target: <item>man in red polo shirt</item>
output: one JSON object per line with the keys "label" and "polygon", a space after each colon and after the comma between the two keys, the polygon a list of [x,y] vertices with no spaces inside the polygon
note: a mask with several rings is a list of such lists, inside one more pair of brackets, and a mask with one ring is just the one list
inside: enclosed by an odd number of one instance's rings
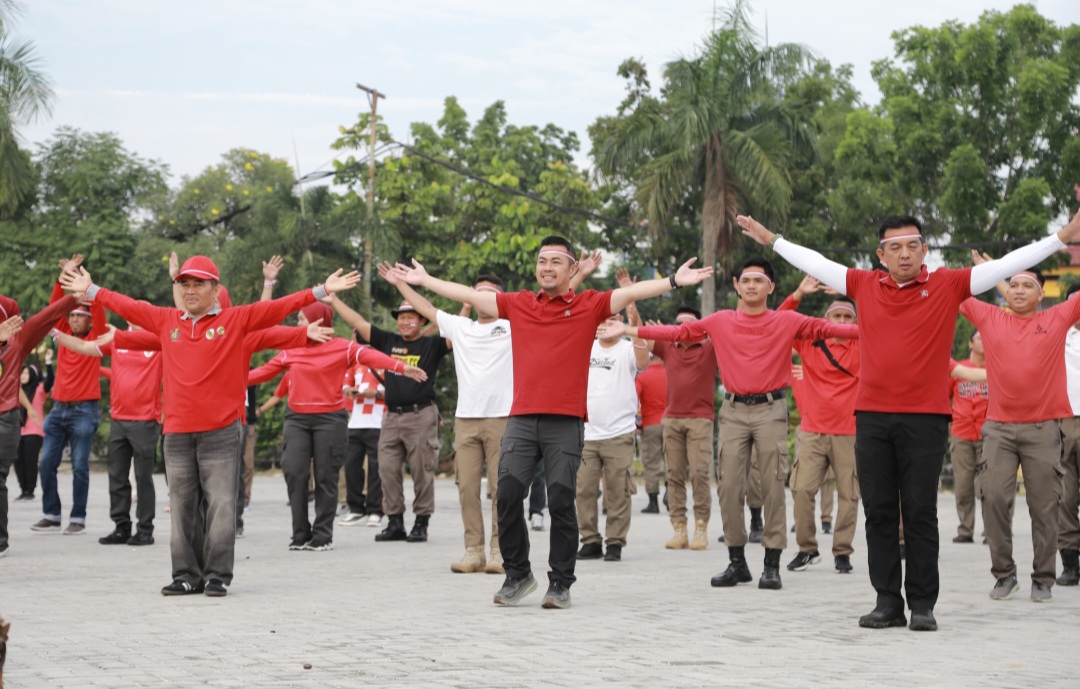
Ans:
{"label": "man in red polo shirt", "polygon": [[[244,406],[248,370],[244,337],[248,332],[270,327],[298,309],[331,293],[356,286],[360,275],[336,270],[321,286],[272,301],[222,309],[214,303],[221,289],[217,266],[204,255],[187,259],[176,279],[181,282],[186,311],[153,306],[94,285],[88,272],[67,270],[60,280],[68,290],[85,291],[88,297],[159,337],[162,348],[165,396],[165,462],[170,481],[172,524],[171,548],[173,581],[162,589],[163,595],[181,595],[203,591],[209,596],[225,596],[233,575],[237,496],[237,458],[242,442],[240,417]],[[199,508],[200,497],[208,503],[204,530]]]}
{"label": "man in red polo shirt", "polygon": [[991,262],[969,268],[928,271],[923,264],[929,249],[918,220],[909,216],[887,218],[879,227],[877,257],[887,270],[853,270],[778,236],[748,216],[737,216],[744,233],[761,244],[770,246],[790,263],[858,302],[861,357],[860,383],[856,403],[856,462],[865,514],[870,580],[878,595],[875,610],[859,619],[860,626],[874,629],[907,625],[904,609],[898,527],[902,513],[906,543],[907,603],[913,614],[909,628],[915,631],[933,631],[938,628],[933,612],[939,592],[938,557],[937,486],[948,433],[949,414],[948,389],[950,354],[959,304],[973,294],[991,289],[997,282],[1045,258],[1080,236],[1080,215],[1060,232]]}
{"label": "man in red polo shirt", "polygon": [[508,424],[502,440],[497,493],[499,540],[507,579],[493,600],[498,605],[515,605],[536,588],[529,560],[529,545],[523,503],[539,461],[545,462],[551,529],[549,587],[541,606],[548,608],[570,607],[569,587],[574,583],[577,546],[576,477],[582,454],[590,354],[597,326],[633,301],[656,296],[680,286],[697,284],[713,272],[711,267],[692,269],[693,258],[670,277],[643,281],[608,292],[585,290],[577,294],[570,289],[571,278],[578,270],[578,257],[567,239],[551,235],[541,241],[535,273],[540,288],[538,292],[492,293],[433,278],[414,259],[412,269],[399,264],[396,268],[408,283],[425,287],[445,297],[471,304],[481,312],[497,314],[511,322],[514,377],[514,396]]}
{"label": "man in red polo shirt", "polygon": [[646,492],[650,501],[641,513],[659,513],[659,486],[664,467],[663,427],[662,422],[667,394],[667,376],[663,361],[657,357],[650,356],[650,364],[635,378],[635,386],[640,404],[641,426],[641,458],[645,476]]}
{"label": "man in red polo shirt", "polygon": [[[787,566],[788,571],[803,571],[820,560],[814,517],[814,500],[827,478],[830,468],[835,476],[839,496],[832,550],[836,572],[847,574],[852,571],[850,558],[858,513],[859,496],[855,466],[855,407],[860,361],[859,339],[830,338],[814,340],[796,340],[793,347],[801,359],[803,376],[799,388],[799,408],[801,420],[797,435],[797,452],[790,479],[798,554]],[[855,303],[841,296],[828,304],[823,318],[833,323],[852,324],[857,321]],[[801,290],[787,298],[778,310],[795,310],[801,300]],[[823,505],[823,519],[827,513]]]}
{"label": "man in red polo shirt", "polygon": [[[954,493],[959,521],[957,536],[953,538],[953,543],[973,543],[976,511],[976,477],[975,468],[982,454],[983,440],[981,430],[986,418],[989,385],[985,382],[970,382],[955,378],[951,378],[952,420],[950,435],[950,457],[953,470]],[[985,368],[985,360],[983,344],[980,333],[976,332],[969,339],[970,357],[958,363],[968,368]]]}

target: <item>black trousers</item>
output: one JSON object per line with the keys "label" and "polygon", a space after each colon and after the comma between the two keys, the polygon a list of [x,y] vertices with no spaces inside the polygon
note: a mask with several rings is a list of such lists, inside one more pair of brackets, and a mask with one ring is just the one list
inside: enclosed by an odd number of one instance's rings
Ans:
{"label": "black trousers", "polygon": [[156,504],[156,494],[153,480],[158,444],[161,437],[161,425],[154,421],[129,421],[112,419],[110,423],[107,463],[109,478],[110,504],[110,517],[118,528],[131,530],[131,518],[132,490],[129,478],[133,460],[139,501],[136,508],[137,530],[144,533],[152,533]]}
{"label": "black trousers", "polygon": [[[381,481],[379,476],[378,461],[378,449],[380,429],[353,428],[348,430],[348,445],[345,464],[346,499],[350,512],[361,514],[383,514]],[[367,493],[365,497],[365,457],[367,461]]]}
{"label": "black trousers", "polygon": [[45,437],[38,435],[29,434],[19,436],[18,453],[15,465],[15,471],[22,493],[32,495],[36,489],[38,473],[38,462],[43,443]]}
{"label": "black trousers", "polygon": [[506,574],[513,579],[523,578],[532,570],[529,558],[530,545],[524,509],[524,502],[539,462],[544,461],[550,518],[549,580],[570,587],[576,579],[574,574],[579,531],[576,510],[576,479],[583,448],[583,422],[581,418],[559,415],[527,415],[510,417],[501,445],[497,499],[499,542]]}
{"label": "black trousers", "polygon": [[[866,522],[866,537],[870,580],[877,593],[877,606],[902,611],[905,604],[900,585],[903,581],[908,607],[913,610],[933,609],[939,595],[937,493],[940,473],[947,445],[949,417],[944,415],[864,412],[856,412],[856,463]],[[902,576],[899,548],[899,526],[902,512],[906,548],[906,581]]]}
{"label": "black trousers", "polygon": [[[304,541],[312,539],[328,542],[333,539],[333,521],[336,513],[339,474],[345,460],[347,440],[347,413],[343,409],[335,412],[311,414],[297,413],[291,410],[286,411],[283,434],[285,444],[282,465],[292,516],[292,536],[294,540]],[[314,467],[315,501],[315,518],[313,524],[308,517],[308,484],[312,463]]]}

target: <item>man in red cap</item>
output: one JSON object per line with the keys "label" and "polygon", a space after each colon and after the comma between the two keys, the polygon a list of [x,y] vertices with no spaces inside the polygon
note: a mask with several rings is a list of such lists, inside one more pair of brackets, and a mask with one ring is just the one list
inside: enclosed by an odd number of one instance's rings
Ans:
{"label": "man in red cap", "polygon": [[[61,280],[65,287],[74,291],[85,291],[88,297],[159,337],[162,351],[165,386],[165,462],[169,478],[172,519],[171,548],[173,581],[162,589],[163,595],[181,595],[204,591],[209,596],[225,596],[233,575],[237,481],[237,458],[242,440],[240,415],[244,406],[249,353],[244,341],[247,333],[274,325],[290,313],[334,292],[357,285],[360,275],[339,270],[329,276],[323,285],[272,301],[222,309],[214,303],[221,290],[218,267],[206,256],[193,256],[185,262],[176,278],[181,284],[185,311],[153,306],[94,285],[86,270],[66,270]],[[204,530],[199,511],[200,497],[208,503]]]}

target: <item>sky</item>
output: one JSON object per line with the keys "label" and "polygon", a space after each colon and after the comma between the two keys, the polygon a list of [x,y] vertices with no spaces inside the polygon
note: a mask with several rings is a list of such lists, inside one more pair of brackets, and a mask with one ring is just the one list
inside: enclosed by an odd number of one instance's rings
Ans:
{"label": "sky", "polygon": [[[579,134],[583,149],[578,162],[587,165],[587,127],[600,115],[612,114],[625,93],[615,70],[628,56],[644,59],[656,88],[664,62],[691,55],[712,26],[714,7],[726,7],[721,0],[424,0],[184,0],[32,0],[12,33],[32,39],[56,93],[52,116],[22,129],[26,143],[35,148],[60,126],[116,133],[131,152],[167,164],[174,178],[197,175],[232,148],[245,147],[298,163],[301,175],[329,167],[339,127],[352,125],[370,107],[357,82],[386,93],[378,108],[395,138],[407,141],[410,122],[437,122],[445,96],[455,95],[473,123],[495,100],[505,101],[510,122],[520,126],[553,124]],[[900,2],[857,0],[755,0],[754,21],[771,43],[800,42],[834,64],[852,64],[855,83],[869,104],[880,98],[870,74],[872,61],[892,56],[891,32],[914,25],[936,26],[951,18],[968,24],[989,9],[1006,10],[1015,3],[990,0],[907,0]],[[1039,11],[1060,25],[1080,22],[1079,0],[1040,0]]]}

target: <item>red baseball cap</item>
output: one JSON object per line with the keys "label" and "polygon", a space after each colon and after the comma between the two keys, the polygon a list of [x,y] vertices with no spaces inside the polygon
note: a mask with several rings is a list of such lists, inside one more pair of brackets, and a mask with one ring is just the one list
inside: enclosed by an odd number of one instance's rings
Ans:
{"label": "red baseball cap", "polygon": [[212,260],[205,256],[197,255],[191,257],[185,261],[180,271],[174,280],[178,281],[185,277],[208,280],[220,281],[219,270]]}
{"label": "red baseball cap", "polygon": [[217,300],[219,305],[222,310],[233,307],[230,293],[224,285],[220,285],[221,288]]}

